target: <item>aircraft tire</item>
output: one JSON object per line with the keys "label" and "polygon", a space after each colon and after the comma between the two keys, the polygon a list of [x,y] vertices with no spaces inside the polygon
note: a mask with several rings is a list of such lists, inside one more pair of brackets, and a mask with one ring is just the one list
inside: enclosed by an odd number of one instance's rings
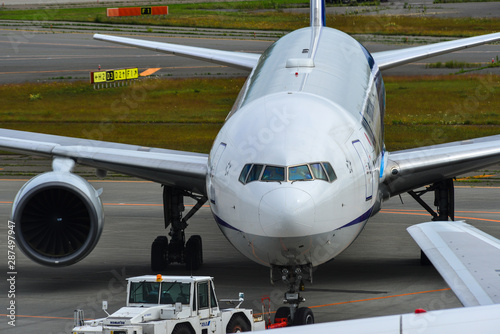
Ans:
{"label": "aircraft tire", "polygon": [[200,268],[203,262],[202,247],[201,236],[195,235],[190,237],[186,244],[186,249],[185,247],[186,255],[185,259],[186,263],[186,270],[196,270]]}
{"label": "aircraft tire", "polygon": [[168,258],[167,254],[168,250],[168,240],[166,236],[158,236],[153,242],[151,248],[151,267],[152,271],[160,271],[166,268],[168,263],[167,258]]}
{"label": "aircraft tire", "polygon": [[276,323],[276,319],[283,318],[287,318],[288,325],[289,324],[291,324],[291,319],[290,308],[285,306],[283,306],[278,308],[275,314],[275,321]]}
{"label": "aircraft tire", "polygon": [[295,312],[293,324],[295,326],[313,324],[314,322],[314,316],[312,310],[307,307],[301,307]]}

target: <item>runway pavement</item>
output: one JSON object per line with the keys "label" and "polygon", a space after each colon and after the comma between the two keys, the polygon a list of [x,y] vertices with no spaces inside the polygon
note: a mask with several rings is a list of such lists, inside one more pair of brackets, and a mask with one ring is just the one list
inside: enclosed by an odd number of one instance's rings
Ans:
{"label": "runway pavement", "polygon": [[[260,54],[285,32],[227,30],[207,29],[202,31],[185,28],[153,28],[151,33],[146,32],[152,28],[144,26],[115,26],[94,24],[40,23],[0,21],[0,84],[62,80],[90,80],[90,71],[115,69],[129,67],[138,67],[141,73],[150,68],[160,69],[153,75],[164,77],[217,76],[247,76],[248,72],[216,64],[102,42],[93,40],[93,33],[100,33],[186,45],[233,51],[250,52]],[[500,55],[499,44],[482,46],[424,60],[384,71],[383,75],[431,75],[457,73],[460,69],[426,68],[429,63],[454,61],[487,64]],[[355,35],[367,48],[371,52],[375,52],[403,48],[442,41],[441,38],[386,36]],[[472,72],[484,74],[489,73],[500,74],[500,67]]]}
{"label": "runway pavement", "polygon": [[[64,268],[47,268],[31,262],[19,250],[15,250],[16,272],[15,279],[16,327],[9,326],[5,317],[8,289],[7,284],[0,285],[1,312],[0,333],[69,333],[73,322],[73,309],[83,308],[88,318],[105,316],[100,309],[102,299],[109,301],[109,311],[114,311],[125,304],[124,278],[137,275],[152,274],[149,266],[150,244],[157,235],[164,234],[161,201],[161,188],[157,184],[140,181],[92,181],[95,188],[104,188],[102,199],[105,204],[106,222],[102,236],[95,250],[79,264]],[[432,266],[420,266],[419,249],[405,230],[410,225],[429,220],[429,216],[408,196],[402,196],[403,205],[398,197],[387,202],[382,211],[370,221],[361,235],[350,248],[333,261],[321,266],[315,271],[313,284],[307,284],[304,295],[307,300],[305,304],[313,309],[317,322],[323,322],[411,312],[418,307],[429,310],[461,307],[459,302]],[[275,310],[280,305],[284,286],[279,283],[274,287],[270,284],[268,268],[256,264],[235,251],[221,233],[212,218],[208,208],[203,208],[191,220],[186,234],[202,234],[205,264],[196,274],[215,276],[217,298],[235,297],[240,291],[245,292],[245,307],[253,307],[256,313],[260,312],[260,300],[263,295],[270,295]],[[500,238],[500,211],[498,207],[499,187],[465,186],[456,187],[457,216],[466,218],[468,222]],[[24,181],[1,179],[0,184],[0,249],[5,276],[7,276],[7,234],[10,203]],[[162,274],[190,275],[183,266],[173,265]]]}
{"label": "runway pavement", "polygon": [[[249,75],[244,71],[219,65],[135,48],[126,47],[94,40],[92,32],[57,33],[49,34],[43,32],[21,31],[13,31],[0,28],[0,58],[2,66],[0,68],[0,83],[17,83],[67,79],[90,80],[90,71],[105,70],[132,67],[138,67],[140,72],[150,68],[161,68],[153,75],[184,77],[188,77],[196,75],[227,75],[236,76]],[[128,37],[143,38],[159,41],[195,46],[210,47],[233,51],[256,52],[261,52],[273,42],[258,40],[233,40],[229,41],[210,37],[199,38],[166,37],[157,35],[149,36],[124,34]],[[99,28],[94,31],[99,32]]]}

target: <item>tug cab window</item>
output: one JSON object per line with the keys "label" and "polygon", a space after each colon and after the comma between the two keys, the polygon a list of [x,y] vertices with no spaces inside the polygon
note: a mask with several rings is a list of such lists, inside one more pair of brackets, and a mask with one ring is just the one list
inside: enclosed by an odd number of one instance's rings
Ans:
{"label": "tug cab window", "polygon": [[[197,288],[198,287],[197,291],[198,297],[197,301],[198,309],[211,308],[217,307],[218,306],[217,302],[212,285],[209,286],[208,282],[202,282],[198,284]],[[210,305],[209,303],[210,300]]]}
{"label": "tug cab window", "polygon": [[322,180],[330,183],[336,180],[337,178],[333,168],[329,162],[316,162],[306,164],[288,167],[258,164],[246,164],[242,170],[239,177],[239,181],[244,184],[254,181],[271,182],[301,181],[314,180]]}
{"label": "tug cab window", "polygon": [[130,304],[138,303],[139,304],[174,304],[179,301],[183,304],[190,304],[190,283],[172,282],[131,282],[129,300]]}
{"label": "tug cab window", "polygon": [[159,298],[159,291],[160,283],[156,282],[131,282],[129,299],[129,303],[152,304],[158,304]]}

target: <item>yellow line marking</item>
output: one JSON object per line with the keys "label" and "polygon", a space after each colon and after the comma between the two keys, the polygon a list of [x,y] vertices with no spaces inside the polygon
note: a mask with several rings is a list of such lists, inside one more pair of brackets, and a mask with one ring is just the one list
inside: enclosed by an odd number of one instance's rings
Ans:
{"label": "yellow line marking", "polygon": [[460,178],[456,179],[456,181],[467,180],[472,179],[476,179],[492,177],[497,176],[495,175],[478,175],[476,176],[472,176]]}

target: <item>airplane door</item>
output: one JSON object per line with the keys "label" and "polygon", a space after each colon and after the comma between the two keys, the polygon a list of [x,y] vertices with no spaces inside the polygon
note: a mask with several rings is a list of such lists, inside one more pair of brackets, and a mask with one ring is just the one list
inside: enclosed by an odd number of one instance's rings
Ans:
{"label": "airplane door", "polygon": [[364,167],[365,171],[365,175],[366,201],[371,200],[373,195],[373,173],[372,166],[368,154],[359,140],[351,142],[356,150],[361,162]]}
{"label": "airplane door", "polygon": [[210,175],[213,179],[214,173],[215,175],[215,170],[220,159],[226,147],[226,143],[221,142],[215,153],[215,155],[211,158]]}
{"label": "airplane door", "polygon": [[216,169],[219,162],[226,147],[226,143],[222,142],[221,142],[218,147],[213,157],[210,158],[210,183],[209,181],[210,187],[210,202],[215,205],[216,203],[216,197],[214,185],[212,181],[216,172]]}

